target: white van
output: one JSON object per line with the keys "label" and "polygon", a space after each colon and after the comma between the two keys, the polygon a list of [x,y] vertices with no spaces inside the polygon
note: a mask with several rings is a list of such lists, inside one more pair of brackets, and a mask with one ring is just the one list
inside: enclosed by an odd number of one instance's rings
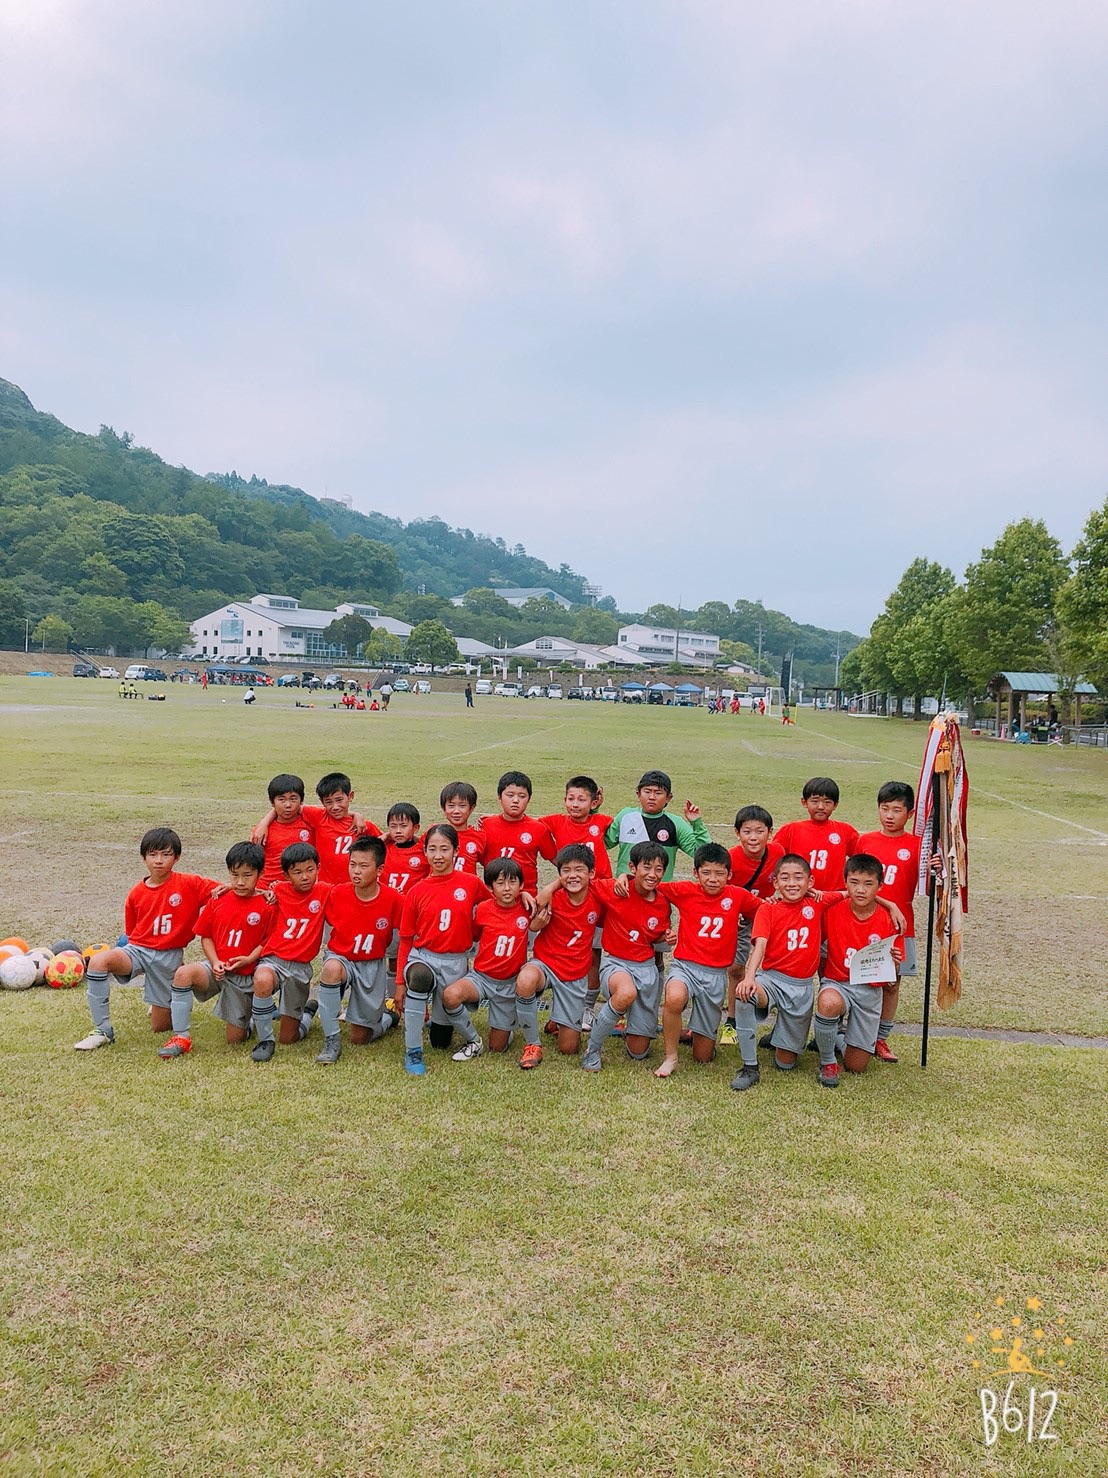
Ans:
{"label": "white van", "polygon": [[492,692],[492,684],[490,680],[484,679],[479,679],[475,685],[475,693],[480,696],[489,696]]}

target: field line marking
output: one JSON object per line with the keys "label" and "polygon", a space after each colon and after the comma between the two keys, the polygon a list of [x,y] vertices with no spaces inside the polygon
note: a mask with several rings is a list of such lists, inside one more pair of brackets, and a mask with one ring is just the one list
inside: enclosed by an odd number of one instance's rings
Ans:
{"label": "field line marking", "polygon": [[757,757],[766,757],[763,751],[746,739],[741,740],[742,747]]}
{"label": "field line marking", "polygon": [[441,757],[440,762],[444,762],[458,758],[465,757],[501,747],[523,743],[529,740],[572,725],[572,719],[523,736],[517,736],[503,741],[499,741],[469,750]]}
{"label": "field line marking", "polygon": [[[1059,824],[1065,825],[1099,838],[1108,840],[1108,833],[1017,802],[1005,796],[994,793],[973,785],[971,780],[971,794],[977,794],[994,800]],[[819,737],[882,759],[892,764],[897,764],[914,771],[916,767],[907,762],[820,732]],[[817,732],[802,726],[798,726],[814,737]]]}

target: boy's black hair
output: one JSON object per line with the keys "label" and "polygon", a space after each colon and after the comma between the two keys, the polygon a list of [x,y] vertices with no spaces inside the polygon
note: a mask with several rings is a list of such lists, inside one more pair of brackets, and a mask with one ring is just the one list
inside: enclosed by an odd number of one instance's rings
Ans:
{"label": "boy's black hair", "polygon": [[742,807],[738,810],[735,817],[734,826],[736,833],[745,822],[753,822],[764,825],[772,831],[773,825],[773,818],[767,809],[759,805],[753,804]]}
{"label": "boy's black hair", "polygon": [[281,870],[287,874],[291,867],[304,862],[314,862],[318,867],[319,861],[319,854],[315,847],[309,843],[297,842],[290,845],[283,850],[280,857]]}
{"label": "boy's black hair", "polygon": [[412,803],[404,801],[392,804],[387,813],[386,822],[396,819],[409,820],[413,825],[418,827],[420,823],[420,814],[418,808]]}
{"label": "boy's black hair", "polygon": [[795,853],[786,853],[776,864],[774,870],[774,875],[786,864],[799,864],[807,875],[811,877],[811,867],[807,859],[800,855]]}
{"label": "boy's black hair", "polygon": [[468,782],[457,780],[449,783],[442,788],[439,799],[440,808],[444,808],[448,801],[459,800],[466,802],[472,808],[477,806],[478,794],[476,788]]}
{"label": "boy's black hair", "polygon": [[514,858],[498,857],[488,863],[484,869],[484,882],[489,885],[501,878],[510,878],[522,884],[524,880],[521,866]]}
{"label": "boy's black hair", "polygon": [[585,864],[590,872],[594,872],[596,865],[595,856],[591,849],[583,844],[573,843],[563,847],[556,853],[553,863],[556,870],[560,871],[564,865],[575,862]]}
{"label": "boy's black hair", "polygon": [[264,869],[265,864],[264,849],[261,844],[248,841],[234,843],[226,854],[225,865],[229,871],[239,867],[249,867],[260,874]]}
{"label": "boy's black hair", "polygon": [[661,861],[668,865],[669,859],[669,854],[667,850],[662,844],[651,841],[641,841],[632,846],[629,856],[630,865],[634,867],[644,862]]}
{"label": "boy's black hair", "polygon": [[518,786],[525,789],[530,797],[533,793],[532,782],[526,774],[520,771],[508,771],[501,776],[497,785],[497,796],[501,796],[506,788],[510,786]]}
{"label": "boy's black hair", "polygon": [[898,802],[905,804],[909,812],[915,811],[915,793],[913,788],[908,782],[892,780],[885,783],[880,787],[877,796],[878,805],[883,803]]}
{"label": "boy's black hair", "polygon": [[673,793],[671,777],[665,772],[660,770],[650,770],[643,774],[636,787],[636,792],[647,786],[655,786],[663,788],[671,797]]}
{"label": "boy's black hair", "polygon": [[802,791],[802,800],[817,797],[830,799],[837,805],[840,799],[840,792],[837,784],[834,780],[827,777],[813,777],[806,782]]}
{"label": "boy's black hair", "polygon": [[176,858],[180,859],[183,849],[182,842],[177,832],[168,827],[156,827],[148,830],[143,836],[140,843],[140,854],[144,859],[148,853],[152,851],[172,850]]}
{"label": "boy's black hair", "polygon": [[565,787],[566,793],[571,788],[586,790],[595,802],[600,792],[600,788],[597,782],[589,776],[579,775],[568,780]]}
{"label": "boy's black hair", "polygon": [[705,864],[719,864],[730,870],[731,861],[729,851],[719,843],[709,842],[698,847],[694,853],[693,862],[694,872],[699,870]]}
{"label": "boy's black hair", "polygon": [[876,878],[880,883],[884,877],[884,871],[882,863],[874,856],[864,853],[856,853],[847,859],[844,869],[844,878],[856,874],[867,875]]}
{"label": "boy's black hair", "polygon": [[360,835],[352,841],[349,854],[360,853],[374,853],[378,867],[383,866],[386,858],[386,845],[381,837],[367,835]]}
{"label": "boy's black hair", "polygon": [[459,845],[458,831],[448,822],[440,822],[429,827],[423,838],[423,846],[425,851],[428,841],[438,835],[446,837],[456,852]]}
{"label": "boy's black hair", "polygon": [[276,775],[268,784],[268,796],[271,803],[280,795],[290,792],[296,792],[303,801],[305,793],[304,781],[298,776],[287,773]]}
{"label": "boy's black hair", "polygon": [[321,801],[337,793],[353,795],[353,785],[350,777],[341,772],[331,772],[321,778],[316,787],[316,794]]}

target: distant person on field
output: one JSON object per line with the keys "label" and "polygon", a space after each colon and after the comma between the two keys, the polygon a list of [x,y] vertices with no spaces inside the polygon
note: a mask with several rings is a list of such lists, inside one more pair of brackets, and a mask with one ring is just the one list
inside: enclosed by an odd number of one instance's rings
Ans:
{"label": "distant person on field", "polygon": [[387,712],[391,697],[393,693],[393,686],[387,681],[381,684],[378,691],[380,695],[382,709]]}
{"label": "distant person on field", "polygon": [[472,685],[467,682],[464,692],[467,708],[471,708],[474,706]]}

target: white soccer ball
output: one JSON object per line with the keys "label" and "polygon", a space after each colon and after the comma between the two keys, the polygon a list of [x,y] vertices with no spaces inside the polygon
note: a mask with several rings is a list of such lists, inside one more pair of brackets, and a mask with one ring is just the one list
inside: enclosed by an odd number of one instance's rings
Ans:
{"label": "white soccer ball", "polygon": [[28,955],[20,954],[11,957],[0,963],[0,986],[7,990],[25,990],[36,984],[37,968],[36,964]]}
{"label": "white soccer ball", "polygon": [[42,948],[29,951],[27,958],[34,961],[36,966],[36,975],[35,984],[40,985],[44,984],[46,964],[54,957],[54,952],[48,949]]}

